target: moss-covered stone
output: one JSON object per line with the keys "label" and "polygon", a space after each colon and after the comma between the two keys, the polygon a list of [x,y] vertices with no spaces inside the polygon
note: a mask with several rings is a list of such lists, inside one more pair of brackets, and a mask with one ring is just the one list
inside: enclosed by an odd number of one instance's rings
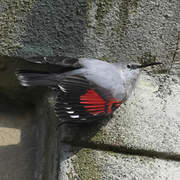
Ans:
{"label": "moss-covered stone", "polygon": [[147,52],[145,53],[140,57],[138,57],[138,61],[140,64],[144,64],[156,62],[157,61],[157,57],[156,56],[151,54],[151,52]]}
{"label": "moss-covered stone", "polygon": [[[99,34],[103,33],[104,30],[106,25],[104,21],[104,19],[106,15],[110,10],[110,9],[112,6],[112,0],[101,0],[103,1],[99,1],[95,2],[97,8],[95,16],[96,24],[96,30],[97,34]],[[91,23],[92,23],[90,19],[91,14],[90,13],[93,8],[92,5],[94,2],[91,1],[93,0],[88,0],[87,3],[87,23],[88,27],[91,27]]]}
{"label": "moss-covered stone", "polygon": [[120,3],[119,8],[119,19],[117,24],[114,28],[114,29],[118,36],[119,37],[121,38],[123,36],[127,26],[129,14],[130,14],[136,11],[136,10],[138,6],[138,1],[141,1],[139,0],[132,0],[134,1],[126,0],[122,0],[122,3]]}
{"label": "moss-covered stone", "polygon": [[141,0],[133,0],[132,3],[132,7],[133,5],[136,9],[138,6],[138,2]]}
{"label": "moss-covered stone", "polygon": [[35,0],[6,0],[2,2],[1,3],[1,9],[2,13],[0,15],[0,54],[10,54],[14,52],[17,48],[21,47],[20,40],[19,36],[23,34],[21,33],[25,33],[21,30],[24,28],[20,28],[20,26],[24,20],[26,16],[26,14],[31,8]]}
{"label": "moss-covered stone", "polygon": [[126,29],[128,20],[129,12],[129,1],[125,0],[123,0],[121,4],[119,6],[120,11],[119,12],[119,18],[117,24],[114,28],[114,30],[116,33],[118,37],[122,37],[124,33],[124,32]]}
{"label": "moss-covered stone", "polygon": [[103,61],[110,62],[111,63],[116,61],[118,60],[114,57],[110,56],[104,56],[97,58]]}
{"label": "moss-covered stone", "polygon": [[101,24],[103,19],[105,16],[109,11],[112,5],[112,0],[101,0],[103,1],[98,1],[97,4],[97,12],[95,17],[98,22],[99,26]]}
{"label": "moss-covered stone", "polygon": [[86,17],[87,27],[91,27],[91,22],[90,15],[90,11],[92,8],[92,0],[87,0],[86,5]]}
{"label": "moss-covered stone", "polygon": [[110,141],[111,137],[107,134],[109,133],[106,133],[105,129],[100,129],[96,134],[96,135],[91,138],[91,141],[96,142],[101,142],[101,143],[105,141],[108,141],[108,138]]}
{"label": "moss-covered stone", "polygon": [[[75,155],[77,156],[73,161],[73,166],[76,174],[78,174],[78,175],[77,179],[90,180],[100,180],[102,176],[100,174],[100,168],[98,164],[96,162],[95,156],[92,150],[88,149],[82,149]],[[76,177],[72,177],[72,175],[70,172],[68,175],[69,179],[73,179],[72,180]]]}
{"label": "moss-covered stone", "polygon": [[[92,0],[88,0],[87,3],[87,22],[88,27],[91,27],[91,19],[90,17],[92,14],[91,10],[94,9],[92,8],[96,9],[95,20],[96,20],[96,33],[99,34],[103,34],[106,28],[107,24],[105,19],[107,14],[110,13],[111,9],[113,5],[113,1],[111,0],[105,0],[92,2]],[[119,16],[117,24],[113,27],[112,28],[113,31],[117,33],[118,37],[122,37],[127,25],[129,13],[135,12],[138,6],[138,2],[141,0],[122,0],[116,4],[117,8],[119,9],[119,13],[117,14],[118,18]],[[93,2],[95,6],[93,8]],[[96,8],[95,7],[96,5]]]}

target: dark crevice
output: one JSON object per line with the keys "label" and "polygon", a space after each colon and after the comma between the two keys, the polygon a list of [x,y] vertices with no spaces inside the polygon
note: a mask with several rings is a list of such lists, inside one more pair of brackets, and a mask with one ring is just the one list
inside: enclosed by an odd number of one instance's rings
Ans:
{"label": "dark crevice", "polygon": [[156,158],[164,160],[167,160],[180,161],[180,154],[164,152],[158,152],[153,150],[137,149],[130,148],[122,146],[116,145],[104,144],[100,143],[96,144],[92,142],[85,142],[81,141],[79,142],[69,141],[65,141],[65,140],[61,143],[69,144],[73,146],[74,146],[82,148],[88,148],[94,150],[105,151],[110,152],[123,154],[128,155],[137,156],[141,156],[151,158]]}

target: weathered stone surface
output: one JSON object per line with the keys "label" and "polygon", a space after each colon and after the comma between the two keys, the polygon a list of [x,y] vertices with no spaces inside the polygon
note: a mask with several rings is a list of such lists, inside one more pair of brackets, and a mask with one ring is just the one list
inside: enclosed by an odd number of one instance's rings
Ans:
{"label": "weathered stone surface", "polygon": [[153,158],[142,157],[138,156],[124,155],[111,152],[105,152],[89,149],[80,149],[76,147],[72,147],[65,145],[62,153],[63,155],[61,165],[62,163],[61,170],[60,179],[69,180],[79,179],[96,180],[110,180],[108,179],[117,180],[155,180],[153,179],[160,180],[165,180],[163,179],[172,180],[178,180],[180,177],[180,162],[169,161]]}
{"label": "weathered stone surface", "polygon": [[1,2],[0,13],[0,54],[9,54],[14,52],[19,48],[22,46],[21,39],[21,37],[20,36],[25,33],[24,28],[24,24],[26,20],[26,16],[29,10],[30,10],[33,3],[33,0],[28,1],[26,0],[5,0]]}
{"label": "weathered stone surface", "polygon": [[[76,1],[72,0],[64,1],[36,0],[38,1],[14,0],[6,0],[1,3],[0,12],[0,54],[17,54],[25,57],[29,56],[48,55],[60,55],[94,57],[109,61],[114,61],[118,59],[149,62],[154,61],[160,61],[164,63],[160,68],[156,68],[151,69],[151,73],[145,71],[142,75],[136,89],[131,97],[116,114],[114,119],[107,123],[107,122],[85,126],[64,126],[60,129],[61,133],[61,140],[65,140],[71,143],[74,141],[80,146],[90,146],[92,148],[104,150],[108,148],[121,152],[121,146],[129,147],[131,151],[141,149],[138,153],[148,156],[148,151],[153,157],[153,153],[160,158],[160,152],[165,152],[164,156],[171,154],[178,155],[168,159],[179,160],[179,150],[180,148],[179,133],[180,126],[179,121],[179,115],[180,63],[179,42],[178,33],[180,30],[180,0],[166,0],[162,1],[158,0],[134,0],[130,1],[124,0],[116,0],[88,1],[82,0]],[[96,179],[106,179],[106,177],[114,179],[173,179],[178,180],[179,163],[176,167],[175,162],[169,162],[165,160],[154,160],[147,158],[126,156],[117,154],[118,158],[114,161],[114,154],[96,151],[88,149],[88,152],[83,150],[78,152],[75,158],[77,162],[72,162],[71,158],[76,148],[72,148],[72,151],[63,144],[60,144],[61,170],[60,178],[65,179],[72,179],[72,177],[81,177],[87,179],[91,175]],[[38,178],[46,177],[47,178],[53,177],[53,172],[47,168],[50,167],[53,169],[54,158],[48,167],[47,163],[54,151],[49,149],[46,153],[45,149],[48,145],[53,148],[55,144],[49,142],[54,138],[53,130],[46,128],[48,120],[54,121],[53,113],[49,109],[48,104],[43,109],[39,110],[40,123],[39,127],[45,127],[42,132],[41,144],[40,148],[42,153],[38,162],[43,166],[38,169]],[[108,162],[113,168],[105,168],[105,162]],[[68,167],[73,167],[71,172],[67,175]],[[3,90],[1,94],[13,94]],[[0,70],[4,69],[3,64],[0,64]],[[89,160],[86,159],[87,154],[90,154]],[[43,118],[47,122],[43,125]],[[96,173],[98,168],[101,173]],[[48,138],[47,144],[43,144]],[[170,167],[174,168],[170,173]],[[14,142],[18,142],[16,137]],[[64,161],[64,159],[69,158],[69,160]],[[95,168],[92,166],[98,164]],[[48,154],[43,157],[44,153]],[[44,114],[47,110],[48,114]],[[85,159],[80,162],[83,157]],[[121,167],[121,171],[117,170]]]}
{"label": "weathered stone surface", "polygon": [[[0,29],[2,29],[1,44],[1,54],[8,54],[18,50],[22,56],[49,55],[65,54],[69,55],[82,54],[83,48],[84,34],[86,31],[86,1],[75,1],[71,0],[65,1],[51,1],[47,0],[39,1],[30,1],[20,0],[12,1],[7,0],[7,1],[2,2],[2,12],[1,16],[2,22],[0,25]],[[6,29],[8,29],[8,33],[5,34]],[[3,17],[7,15],[7,18]],[[11,14],[13,16],[11,19]]]}

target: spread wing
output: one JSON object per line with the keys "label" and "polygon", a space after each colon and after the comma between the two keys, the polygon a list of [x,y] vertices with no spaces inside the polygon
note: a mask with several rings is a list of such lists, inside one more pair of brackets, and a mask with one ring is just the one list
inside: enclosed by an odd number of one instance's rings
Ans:
{"label": "spread wing", "polygon": [[114,99],[110,93],[106,90],[99,87],[95,84],[91,82],[88,81],[85,77],[79,76],[71,76],[67,77],[59,84],[57,88],[56,88],[58,92],[56,100],[55,111],[57,116],[67,122],[78,123],[89,122],[97,120],[101,120],[106,118],[110,116],[116,108],[120,106],[121,102]]}

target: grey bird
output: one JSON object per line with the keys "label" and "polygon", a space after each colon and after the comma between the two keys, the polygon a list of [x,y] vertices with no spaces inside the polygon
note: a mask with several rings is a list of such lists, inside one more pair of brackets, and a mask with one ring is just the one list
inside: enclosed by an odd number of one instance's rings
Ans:
{"label": "grey bird", "polygon": [[16,75],[22,86],[46,86],[50,87],[57,92],[55,108],[55,112],[57,116],[60,120],[59,124],[66,123],[83,123],[92,122],[98,120],[102,120],[111,117],[113,113],[121,104],[127,100],[135,86],[137,80],[140,73],[140,69],[149,66],[157,65],[162,63],[156,62],[149,64],[143,65],[133,64],[126,62],[122,62],[110,63],[96,59],[86,58],[50,57],[43,57],[46,62],[51,62],[55,59],[60,61],[57,65],[64,67],[64,71],[54,72],[43,72],[24,70],[17,70]]}

